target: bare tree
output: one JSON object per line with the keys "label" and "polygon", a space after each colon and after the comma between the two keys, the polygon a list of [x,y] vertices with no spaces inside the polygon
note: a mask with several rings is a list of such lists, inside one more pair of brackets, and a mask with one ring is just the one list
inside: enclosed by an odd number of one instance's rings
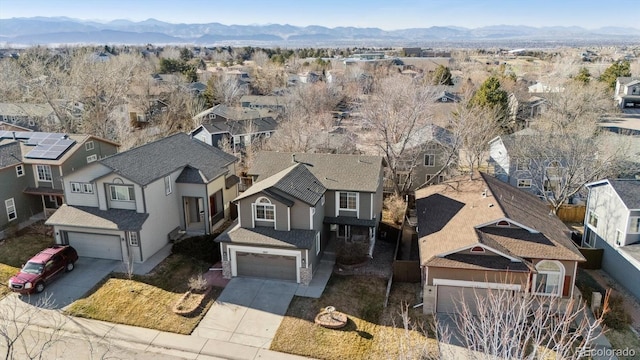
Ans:
{"label": "bare tree", "polygon": [[421,142],[417,137],[419,131],[429,125],[431,120],[429,108],[435,97],[428,89],[415,83],[408,77],[398,75],[379,79],[374,85],[374,92],[368,96],[362,106],[363,126],[369,130],[364,141],[372,150],[377,152],[385,158],[389,170],[387,175],[394,188],[394,192],[399,195],[403,195],[411,186],[411,181],[405,181],[406,173],[410,175],[418,162],[415,147],[420,146]]}
{"label": "bare tree", "polygon": [[207,91],[211,100],[215,104],[220,104],[231,105],[236,103],[240,97],[248,93],[248,89],[246,84],[242,84],[236,76],[225,73],[215,75],[210,78],[207,85],[208,87]]}
{"label": "bare tree", "polygon": [[[456,312],[451,315],[455,337],[467,351],[466,358],[537,359],[541,358],[578,359],[586,356],[594,341],[602,333],[603,315],[593,320],[584,301],[573,299],[562,299],[558,297],[536,296],[529,293],[523,294],[507,290],[488,289],[485,295],[476,293],[471,304],[463,302],[460,298],[456,300]],[[608,310],[608,293],[602,310],[604,315]]]}

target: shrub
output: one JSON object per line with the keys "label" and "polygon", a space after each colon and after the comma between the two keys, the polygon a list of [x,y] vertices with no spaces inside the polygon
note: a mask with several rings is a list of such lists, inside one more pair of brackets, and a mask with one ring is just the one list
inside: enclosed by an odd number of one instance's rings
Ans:
{"label": "shrub", "polygon": [[195,237],[187,238],[175,243],[172,248],[172,253],[180,254],[207,262],[208,263],[213,264],[220,261],[220,248],[218,243],[214,242],[215,235],[204,235]]}
{"label": "shrub", "polygon": [[195,275],[189,278],[188,283],[189,289],[196,292],[204,292],[206,289],[208,285],[206,280],[201,273],[196,276]]}
{"label": "shrub", "polygon": [[404,217],[406,209],[406,203],[402,197],[394,194],[384,199],[384,208],[388,211],[391,218],[395,223],[400,224]]}
{"label": "shrub", "polygon": [[630,325],[632,320],[630,315],[626,311],[624,307],[624,300],[622,296],[618,295],[612,295],[609,297],[608,308],[608,312],[606,312],[603,318],[604,323],[607,327],[612,328],[617,330],[621,330],[626,328]]}

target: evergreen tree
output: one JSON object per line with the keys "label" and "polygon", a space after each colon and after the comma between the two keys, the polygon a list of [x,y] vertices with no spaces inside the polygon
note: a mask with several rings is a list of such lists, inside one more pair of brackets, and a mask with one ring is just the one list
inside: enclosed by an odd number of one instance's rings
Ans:
{"label": "evergreen tree", "polygon": [[452,76],[449,68],[442,65],[439,65],[434,72],[433,77],[432,84],[435,85],[453,85],[452,78]]}
{"label": "evergreen tree", "polygon": [[501,116],[506,117],[508,112],[508,95],[506,91],[502,89],[498,78],[494,76],[488,78],[474,94],[470,102],[471,105],[478,106],[484,108],[495,108]]}
{"label": "evergreen tree", "polygon": [[605,71],[599,78],[600,81],[606,83],[610,89],[614,89],[618,77],[627,77],[631,76],[630,65],[629,61],[619,61],[614,63],[608,68]]}
{"label": "evergreen tree", "polygon": [[581,68],[579,72],[575,77],[574,79],[579,82],[585,84],[585,85],[589,83],[591,79],[591,75],[587,68],[583,67],[584,68]]}

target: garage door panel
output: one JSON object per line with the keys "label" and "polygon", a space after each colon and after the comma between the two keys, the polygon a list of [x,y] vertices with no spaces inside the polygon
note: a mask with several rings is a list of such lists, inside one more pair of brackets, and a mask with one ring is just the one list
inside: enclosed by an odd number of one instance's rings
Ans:
{"label": "garage door panel", "polygon": [[69,245],[75,248],[79,256],[86,257],[101,258],[105,259],[122,260],[122,252],[120,242],[120,236],[77,232],[67,232],[67,238]]}
{"label": "garage door panel", "polygon": [[487,295],[487,289],[453,286],[437,285],[437,301],[436,312],[443,313],[455,313],[461,311],[462,307],[461,301],[471,310],[472,314],[477,314],[477,302]]}
{"label": "garage door panel", "polygon": [[261,254],[242,252],[236,252],[237,276],[255,277],[276,279],[297,281],[297,272],[296,257],[290,256],[267,254]]}

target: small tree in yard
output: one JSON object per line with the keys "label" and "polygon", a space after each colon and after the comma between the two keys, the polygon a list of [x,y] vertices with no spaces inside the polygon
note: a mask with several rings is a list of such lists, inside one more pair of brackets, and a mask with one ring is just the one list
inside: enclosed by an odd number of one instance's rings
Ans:
{"label": "small tree in yard", "polygon": [[391,195],[384,200],[384,208],[388,213],[391,218],[395,223],[400,224],[404,217],[406,209],[407,204],[401,196],[394,194]]}

